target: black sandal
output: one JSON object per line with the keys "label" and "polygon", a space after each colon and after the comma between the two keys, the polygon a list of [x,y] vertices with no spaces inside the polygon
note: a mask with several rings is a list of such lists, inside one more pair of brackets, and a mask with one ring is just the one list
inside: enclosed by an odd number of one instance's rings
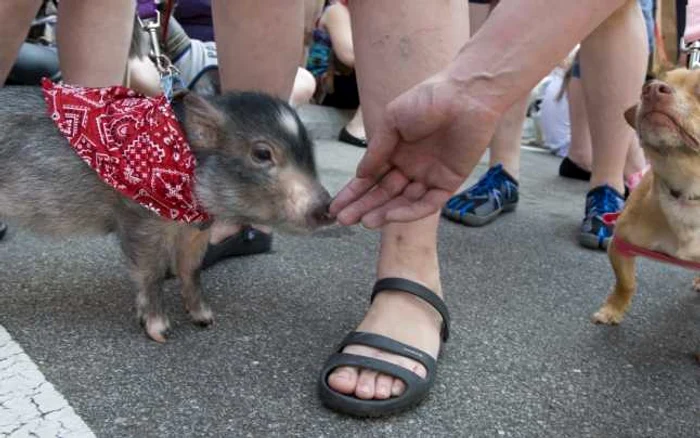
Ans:
{"label": "black sandal", "polygon": [[[414,407],[426,398],[434,382],[437,370],[437,361],[426,352],[384,336],[365,332],[351,332],[341,343],[327,361],[321,373],[319,383],[319,395],[324,405],[339,412],[360,417],[379,417],[399,413]],[[327,379],[331,372],[340,366],[350,366],[370,369],[399,378],[405,383],[406,389],[400,396],[382,400],[364,400],[337,392],[328,385]],[[442,299],[429,289],[415,282],[401,278],[387,278],[376,281],[370,301],[379,293],[386,290],[402,291],[419,297],[436,309],[442,317],[441,339],[443,343],[448,340],[450,319],[447,307]],[[425,367],[428,375],[425,379],[403,367],[375,358],[345,353],[341,352],[344,347],[352,344],[359,344],[375,348],[415,360]]]}
{"label": "black sandal", "polygon": [[7,226],[5,223],[1,222],[0,223],[0,240],[3,239],[7,231]]}

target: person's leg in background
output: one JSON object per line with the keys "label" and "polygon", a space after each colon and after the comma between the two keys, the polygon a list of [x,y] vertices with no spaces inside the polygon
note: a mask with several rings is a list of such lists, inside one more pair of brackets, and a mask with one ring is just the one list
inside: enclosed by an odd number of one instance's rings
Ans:
{"label": "person's leg in background", "polygon": [[59,4],[57,39],[61,69],[66,83],[92,87],[101,87],[119,85],[123,82],[132,35],[135,7],[133,0],[62,0]]}
{"label": "person's leg in background", "polygon": [[[469,226],[481,226],[489,223],[496,219],[501,213],[514,210],[518,201],[520,157],[521,140],[524,121],[526,116],[527,95],[508,110],[501,119],[489,145],[489,170],[480,179],[477,183],[452,197],[443,208],[443,216]],[[488,17],[488,11],[495,7],[497,2],[490,2],[486,0],[470,1],[470,20],[472,35],[478,30]]]}
{"label": "person's leg in background", "polygon": [[[352,0],[350,4],[352,16],[360,94],[365,122],[370,136],[377,125],[387,103],[406,89],[431,75],[449,62],[466,39],[468,13],[465,2],[461,0],[435,2],[427,0]],[[376,278],[398,277],[416,281],[441,296],[437,250],[437,228],[440,218],[436,215],[417,222],[401,224],[390,224],[383,228]],[[430,305],[410,294],[393,290],[378,294],[357,331],[379,334],[419,349],[436,359],[440,346],[440,316]],[[403,394],[404,386],[401,380],[372,370],[348,366],[340,366],[322,374],[322,387],[327,381],[328,390],[347,395],[354,400],[385,399]],[[351,345],[344,349],[345,353],[372,357],[398,365],[423,377],[427,370],[415,360],[368,346]],[[334,406],[327,399],[341,398],[327,393],[323,400],[333,407],[352,413],[347,406]],[[425,8],[431,8],[431,14],[425,14]]]}
{"label": "person's leg in background", "polygon": [[[649,167],[642,149],[637,135],[633,134],[624,170],[625,182],[626,187],[631,191],[640,183],[643,175]],[[655,47],[655,0],[638,0],[639,5],[644,19],[648,48],[645,79],[648,78],[653,66],[653,55]]]}
{"label": "person's leg in background", "polygon": [[313,75],[309,71],[302,67],[298,67],[291,95],[288,102],[294,107],[309,103],[316,89],[316,81]]}
{"label": "person's leg in background", "polygon": [[[559,175],[564,177],[586,181],[590,181],[592,164],[592,147],[584,96],[580,76],[580,65],[575,64],[574,71],[567,90],[567,96],[569,104],[569,115],[571,127],[571,144],[567,155],[560,164]],[[646,161],[643,151],[640,146],[636,135],[632,134],[623,172],[626,191],[634,189],[641,179],[643,172],[646,168]]]}
{"label": "person's leg in background", "polygon": [[[217,45],[222,90],[249,90],[262,91],[288,101],[290,97],[303,51],[304,13],[303,0],[286,0],[282,2],[259,2],[255,0],[239,0],[235,1],[213,0],[212,4],[214,28]],[[215,222],[211,229],[210,245],[203,261],[203,267],[207,267],[225,257],[270,251],[272,237],[269,230],[263,227]]]}
{"label": "person's leg in background", "polygon": [[582,79],[591,136],[593,154],[590,190],[587,196],[585,217],[579,235],[579,242],[585,247],[605,249],[612,234],[612,229],[604,224],[602,214],[622,210],[624,188],[623,173],[630,143],[634,133],[622,116],[625,110],[637,102],[644,79],[648,52],[646,32],[642,15],[636,0],[629,0],[627,5],[616,12],[602,24],[582,42],[580,54]]}
{"label": "person's leg in background", "polygon": [[303,52],[303,39],[304,19],[303,0],[287,0],[280,2],[261,2],[254,0],[239,0],[235,1],[213,0],[212,4],[215,33],[218,48],[219,64],[223,90],[254,90],[266,92],[285,100],[289,98]]}
{"label": "person's leg in background", "polygon": [[[0,4],[0,17],[4,17],[4,22],[0,29],[0,87],[4,84],[7,77],[11,69],[20,47],[24,40],[31,23],[41,4],[40,0],[20,0],[16,1],[5,1]],[[0,240],[4,237],[8,228],[4,223],[0,222]]]}
{"label": "person's leg in background", "polygon": [[33,19],[37,13],[41,5],[41,0],[18,0],[14,1],[6,1],[0,2],[0,16],[4,17],[3,24],[0,28],[0,86],[4,83],[12,67],[20,47],[26,36]]}
{"label": "person's leg in background", "polygon": [[559,175],[568,178],[577,179],[586,181],[590,180],[592,164],[592,149],[588,119],[585,103],[585,98],[580,78],[580,65],[577,59],[572,67],[572,76],[566,90],[566,95],[569,105],[569,114],[571,130],[571,142],[567,156],[562,161],[559,168]]}

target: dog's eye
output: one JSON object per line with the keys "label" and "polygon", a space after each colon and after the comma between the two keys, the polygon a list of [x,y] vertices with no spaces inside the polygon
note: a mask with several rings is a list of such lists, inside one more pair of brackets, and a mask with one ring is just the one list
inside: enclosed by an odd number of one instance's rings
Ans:
{"label": "dog's eye", "polygon": [[251,154],[254,161],[261,164],[268,164],[272,162],[272,151],[270,146],[266,144],[261,143],[257,143],[252,147]]}

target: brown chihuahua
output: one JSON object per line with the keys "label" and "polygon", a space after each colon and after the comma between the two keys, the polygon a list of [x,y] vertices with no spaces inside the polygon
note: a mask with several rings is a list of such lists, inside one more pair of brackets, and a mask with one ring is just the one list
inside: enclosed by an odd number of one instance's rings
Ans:
{"label": "brown chihuahua", "polygon": [[[592,316],[595,323],[618,324],[622,319],[636,289],[635,268],[635,253],[696,268],[700,265],[700,70],[677,69],[664,74],[663,81],[655,80],[647,83],[643,88],[640,104],[629,109],[625,114],[628,123],[636,129],[651,168],[640,184],[631,194],[622,213],[616,223],[613,240],[608,249],[609,258],[617,281],[612,292],[601,309]],[[696,277],[694,284],[696,291],[700,283]]]}

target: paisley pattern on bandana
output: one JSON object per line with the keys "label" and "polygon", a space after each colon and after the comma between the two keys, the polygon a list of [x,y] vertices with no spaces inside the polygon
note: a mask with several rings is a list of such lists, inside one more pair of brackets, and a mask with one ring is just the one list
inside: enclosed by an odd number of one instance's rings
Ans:
{"label": "paisley pattern on bandana", "polygon": [[189,222],[199,222],[207,220],[208,216],[197,202],[193,192],[195,159],[172,109],[164,96],[150,98],[122,86],[99,88],[77,87],[53,83],[47,79],[43,79],[42,86],[49,115],[80,158],[96,171],[102,180],[126,196],[166,219]]}

